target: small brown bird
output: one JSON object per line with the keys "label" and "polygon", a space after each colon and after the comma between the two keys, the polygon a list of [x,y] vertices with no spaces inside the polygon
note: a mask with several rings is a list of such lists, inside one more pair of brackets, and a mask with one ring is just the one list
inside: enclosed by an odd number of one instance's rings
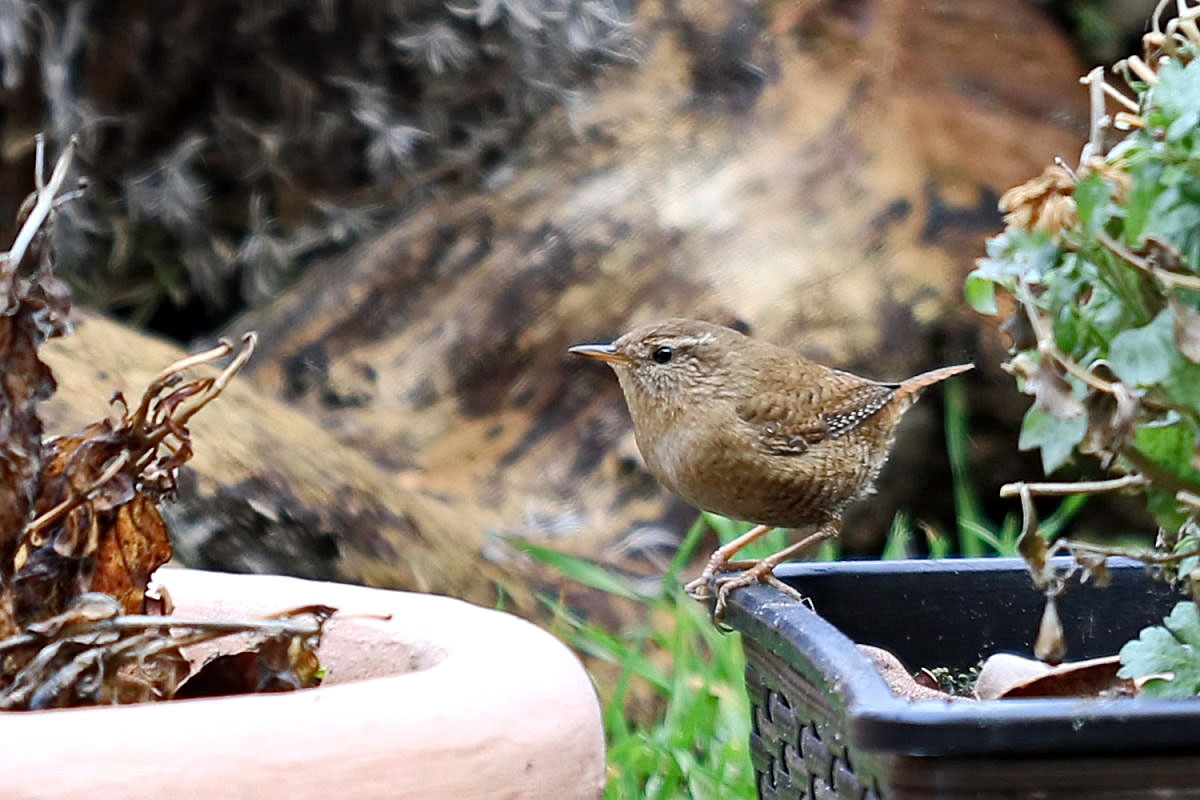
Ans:
{"label": "small brown bird", "polygon": [[[869,493],[889,451],[899,419],[921,389],[974,366],[966,364],[937,369],[898,383],[881,383],[816,363],[793,351],[750,338],[729,328],[689,319],[673,319],[636,328],[611,343],[572,346],[569,352],[605,361],[615,370],[631,414],[637,444],[652,474],[671,491],[698,508],[757,524],[752,530],[716,550],[700,576],[686,587],[695,598],[708,597],[710,579],[729,566],[745,571],[716,579],[715,615],[722,616],[729,591],[763,580],[781,586],[772,573],[774,566],[822,540],[839,534],[845,507]],[[813,528],[815,532],[759,562],[730,562],[733,555],[773,527]]]}

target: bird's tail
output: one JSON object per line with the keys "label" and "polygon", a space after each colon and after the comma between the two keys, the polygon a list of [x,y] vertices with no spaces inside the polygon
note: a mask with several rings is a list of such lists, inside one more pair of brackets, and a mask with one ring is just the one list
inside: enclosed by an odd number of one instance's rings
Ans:
{"label": "bird's tail", "polygon": [[922,389],[939,382],[954,375],[974,368],[974,364],[969,363],[944,367],[932,370],[910,378],[900,383],[894,396],[898,399],[910,396],[914,396]]}

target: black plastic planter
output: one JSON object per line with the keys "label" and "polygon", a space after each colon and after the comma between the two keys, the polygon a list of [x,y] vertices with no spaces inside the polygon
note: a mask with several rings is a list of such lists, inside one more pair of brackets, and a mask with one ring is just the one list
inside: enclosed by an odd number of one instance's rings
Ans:
{"label": "black plastic planter", "polygon": [[[1022,699],[972,702],[911,702],[895,697],[854,642],[887,648],[911,668],[933,666],[967,669],[994,652],[1029,652],[1044,606],[1022,562],[1015,559],[968,559],[940,561],[805,563],[779,567],[777,574],[811,600],[813,610],[764,585],[733,592],[726,621],[743,634],[753,721],[751,744],[760,798],[1049,798],[1200,797],[1200,702],[1135,699]],[[1148,579],[1139,565],[1114,561],[1109,588],[1073,583],[1059,600],[1071,661],[1111,654],[1147,625],[1158,623],[1180,597],[1162,584]]]}

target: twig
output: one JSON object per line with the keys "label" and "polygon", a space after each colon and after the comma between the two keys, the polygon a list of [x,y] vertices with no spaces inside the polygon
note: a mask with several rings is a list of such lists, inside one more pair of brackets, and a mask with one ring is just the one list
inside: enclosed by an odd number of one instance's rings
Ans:
{"label": "twig", "polygon": [[49,180],[45,182],[43,174],[45,141],[42,134],[38,134],[36,141],[36,159],[35,184],[37,188],[37,200],[21,228],[12,247],[8,252],[8,261],[3,270],[11,272],[15,272],[37,233],[55,206],[55,196],[65,181],[77,142],[76,137],[72,137],[56,163]]}
{"label": "twig", "polygon": [[1082,150],[1080,157],[1081,164],[1087,163],[1093,155],[1099,155],[1103,152],[1101,138],[1108,119],[1105,107],[1104,95],[1102,89],[1104,85],[1103,67],[1097,66],[1081,79],[1080,83],[1088,86],[1089,92],[1090,119],[1089,126],[1089,137]]}
{"label": "twig", "polygon": [[94,492],[101,488],[125,467],[129,459],[129,451],[122,451],[101,474],[84,489],[67,498],[28,523],[25,527],[22,537],[38,547],[42,542],[35,542],[32,538],[46,526],[56,521],[71,510],[84,502]]}
{"label": "twig", "polygon": [[227,366],[207,388],[205,392],[190,405],[175,416],[173,422],[177,425],[185,424],[190,418],[218,396],[224,389],[230,380],[243,368],[254,352],[257,342],[257,332],[251,331],[244,334],[242,338],[242,347]]}
{"label": "twig", "polygon": [[1176,500],[1182,504],[1200,511],[1200,494],[1193,493],[1186,490],[1181,490],[1176,493]]}
{"label": "twig", "polygon": [[98,620],[86,627],[90,630],[105,631],[109,630],[124,631],[166,627],[177,628],[191,628],[223,633],[254,632],[301,635],[314,634],[321,630],[321,626],[311,622],[304,623],[291,619],[214,620],[200,617],[177,617],[173,615],[123,615],[116,617]]}
{"label": "twig", "polygon": [[0,640],[0,653],[27,646],[92,633],[142,631],[164,628],[191,629],[185,641],[174,640],[170,643],[183,646],[207,639],[237,633],[255,632],[270,635],[290,635],[301,636],[316,635],[322,631],[324,618],[313,610],[313,620],[279,619],[218,620],[193,617],[177,617],[173,615],[124,615],[66,626],[54,636],[34,633],[21,633]]}
{"label": "twig", "polygon": [[1152,68],[1145,63],[1139,56],[1133,55],[1123,60],[1130,70],[1149,86],[1155,85],[1159,82],[1159,78]]}
{"label": "twig", "polygon": [[1155,278],[1161,282],[1171,287],[1200,291],[1200,276],[1192,276],[1175,273],[1153,265],[1146,259],[1134,253],[1120,243],[1113,239],[1103,230],[1097,230],[1095,234],[1096,240],[1104,247],[1112,253],[1140,271]]}
{"label": "twig", "polygon": [[1037,341],[1037,349],[1042,356],[1047,356],[1058,362],[1066,371],[1093,388],[1107,394],[1114,394],[1116,385],[1099,377],[1079,365],[1056,346],[1052,332],[1047,329],[1038,313],[1038,308],[1027,284],[1023,280],[1017,287],[1016,296],[1030,323]]}
{"label": "twig", "polygon": [[1095,544],[1062,539],[1055,543],[1054,548],[1066,550],[1072,554],[1080,552],[1098,556],[1111,557],[1123,557],[1149,564],[1160,565],[1176,563],[1191,557],[1200,557],[1200,546],[1174,553],[1160,553],[1150,550],[1128,550],[1118,547]]}
{"label": "twig", "polygon": [[1025,491],[1037,496],[1067,496],[1077,494],[1093,494],[1113,492],[1131,488],[1143,488],[1151,482],[1139,474],[1135,473],[1117,478],[1105,480],[1072,482],[1016,482],[1003,485],[1000,490],[1000,498],[1020,497]]}
{"label": "twig", "polygon": [[144,392],[142,400],[134,414],[130,418],[132,427],[140,427],[144,425],[149,415],[149,409],[162,390],[180,379],[180,373],[192,367],[206,364],[228,355],[233,349],[233,344],[222,338],[217,346],[207,351],[190,355],[173,363],[161,371],[150,383]]}

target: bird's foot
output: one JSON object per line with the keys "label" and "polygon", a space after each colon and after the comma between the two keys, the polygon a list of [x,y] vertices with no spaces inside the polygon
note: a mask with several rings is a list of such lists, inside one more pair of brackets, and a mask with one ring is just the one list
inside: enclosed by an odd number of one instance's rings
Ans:
{"label": "bird's foot", "polygon": [[704,601],[710,598],[711,594],[709,584],[713,574],[706,569],[701,574],[701,575],[684,585],[684,590],[692,599]]}
{"label": "bird's foot", "polygon": [[[708,600],[711,596],[710,584],[715,574],[736,565],[729,560],[738,552],[770,530],[770,525],[756,525],[745,533],[718,548],[712,555],[699,576],[686,584],[684,588],[688,595],[697,600]],[[742,562],[737,562],[736,567],[744,566]]]}
{"label": "bird's foot", "polygon": [[698,577],[684,585],[685,592],[694,599],[703,601],[712,598],[711,588],[714,576],[718,573],[730,570],[744,570],[752,568],[760,562],[756,560],[740,561],[730,561],[723,559],[718,560],[713,558],[706,566]]}
{"label": "bird's foot", "polygon": [[[778,587],[782,582],[775,578],[772,572],[774,565],[765,561],[760,561],[751,564],[743,571],[730,575],[724,575],[715,579],[716,598],[713,611],[713,618],[715,622],[721,621],[724,617],[729,595],[734,590],[762,582],[770,583]],[[788,587],[789,593],[795,593]]]}
{"label": "bird's foot", "polygon": [[773,570],[777,563],[769,559],[764,559],[760,561],[732,563],[727,566],[742,567],[742,572],[717,578],[715,584],[717,595],[713,613],[714,621],[719,622],[723,619],[729,594],[736,589],[760,583],[764,583],[800,603],[809,604],[809,600],[798,591],[773,574]]}
{"label": "bird's foot", "polygon": [[[801,602],[806,602],[802,595],[772,575],[774,567],[825,539],[835,536],[841,531],[841,517],[830,517],[810,535],[757,562],[744,562],[736,566],[745,567],[742,572],[717,578],[712,582],[716,589],[716,599],[713,612],[714,621],[719,623],[723,618],[729,595],[733,590],[761,582],[769,584]],[[726,561],[724,566],[729,567],[735,565]],[[712,559],[705,572],[713,565]]]}

